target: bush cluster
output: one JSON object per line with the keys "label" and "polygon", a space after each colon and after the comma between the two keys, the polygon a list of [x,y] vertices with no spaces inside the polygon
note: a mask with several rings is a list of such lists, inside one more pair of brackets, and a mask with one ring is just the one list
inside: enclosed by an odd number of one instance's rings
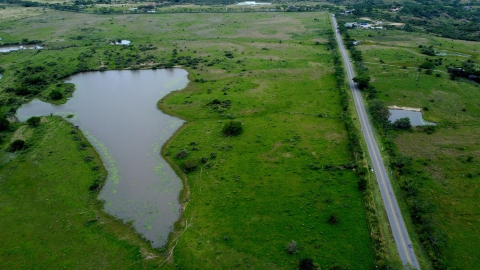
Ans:
{"label": "bush cluster", "polygon": [[34,117],[36,116],[32,117],[27,120],[27,124],[32,127],[36,127],[40,124],[41,120],[41,118],[39,117]]}
{"label": "bush cluster", "polygon": [[23,140],[18,139],[14,141],[9,145],[9,146],[7,150],[10,152],[14,152],[22,150],[27,148],[27,146]]}
{"label": "bush cluster", "polygon": [[242,123],[238,121],[229,121],[224,125],[222,129],[222,133],[226,136],[236,136],[240,135],[243,131]]}

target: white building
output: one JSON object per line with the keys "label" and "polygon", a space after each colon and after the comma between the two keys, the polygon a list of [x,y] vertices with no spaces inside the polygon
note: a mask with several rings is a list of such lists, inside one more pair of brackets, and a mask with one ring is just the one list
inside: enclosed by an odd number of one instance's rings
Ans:
{"label": "white building", "polygon": [[254,1],[247,1],[243,2],[237,3],[237,5],[245,6],[249,6],[264,5],[270,5],[273,3],[264,3],[260,2],[258,3]]}

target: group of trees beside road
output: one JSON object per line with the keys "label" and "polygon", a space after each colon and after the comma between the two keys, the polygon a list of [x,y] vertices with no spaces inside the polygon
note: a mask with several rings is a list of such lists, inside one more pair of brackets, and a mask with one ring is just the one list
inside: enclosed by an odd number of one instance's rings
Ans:
{"label": "group of trees beside road", "polygon": [[[401,118],[392,123],[388,120],[390,113],[383,101],[371,98],[367,98],[370,112],[374,123],[381,137],[382,143],[385,150],[391,159],[390,167],[395,171],[394,175],[400,186],[401,190],[401,195],[406,202],[411,219],[414,225],[415,230],[423,247],[431,261],[434,269],[448,269],[444,256],[444,252],[448,246],[447,240],[443,232],[435,225],[432,214],[436,207],[432,203],[425,200],[421,194],[421,182],[417,181],[419,177],[427,177],[425,172],[419,171],[414,172],[412,164],[412,159],[401,154],[398,150],[393,140],[396,130],[411,130],[411,124],[409,118]],[[366,91],[371,87],[370,80],[367,69],[364,67],[362,62],[356,62],[357,71],[359,75],[354,78],[362,91]],[[427,126],[430,128],[423,128],[418,130],[424,131],[429,135],[435,130],[433,126]],[[346,38],[349,38],[347,31],[343,29]],[[474,63],[470,62],[469,68],[474,67]],[[351,46],[355,52],[359,52],[355,47]],[[434,66],[434,60],[430,62]]]}
{"label": "group of trees beside road", "polygon": [[[332,51],[333,58],[335,69],[336,86],[341,95],[341,105],[343,109],[342,118],[345,124],[349,140],[349,148],[353,159],[355,163],[354,166],[358,179],[358,188],[362,194],[368,226],[371,232],[372,247],[376,262],[376,266],[380,269],[390,269],[392,262],[390,262],[386,253],[386,242],[380,230],[379,220],[374,206],[371,202],[374,200],[372,191],[369,187],[367,177],[367,169],[364,160],[364,153],[360,141],[360,137],[353,121],[351,114],[347,90],[344,85],[345,81],[345,74],[338,48],[333,31],[328,33],[328,37],[327,48]],[[332,216],[328,222],[335,222],[335,216]]]}

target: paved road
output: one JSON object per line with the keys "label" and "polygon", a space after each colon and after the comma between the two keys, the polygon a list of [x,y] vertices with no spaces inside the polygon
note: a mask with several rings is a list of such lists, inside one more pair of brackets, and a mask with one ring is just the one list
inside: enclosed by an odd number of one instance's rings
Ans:
{"label": "paved road", "polygon": [[374,137],[366,112],[360,92],[356,83],[352,80],[354,76],[354,72],[348,55],[344,47],[340,34],[337,29],[337,23],[335,18],[332,14],[332,20],[337,42],[343,58],[347,73],[350,86],[354,99],[356,108],[361,125],[363,134],[366,141],[369,154],[371,158],[377,181],[386,210],[388,218],[397,248],[401,260],[405,265],[409,264],[416,269],[420,269],[420,267],[414,251],[401,213],[394,193],[386,170],[377,144]]}

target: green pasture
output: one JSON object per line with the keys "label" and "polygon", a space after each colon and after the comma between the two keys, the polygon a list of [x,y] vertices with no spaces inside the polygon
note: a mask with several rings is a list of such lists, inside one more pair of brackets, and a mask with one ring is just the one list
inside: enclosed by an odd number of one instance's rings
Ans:
{"label": "green pasture", "polygon": [[[20,42],[24,39],[41,40],[45,50],[24,50],[0,55],[0,65],[5,69],[0,87],[1,111],[11,118],[16,108],[35,97],[61,104],[69,95],[69,85],[60,83],[70,75],[87,70],[161,68],[167,66],[182,66],[190,72],[190,83],[186,89],[171,94],[159,102],[159,107],[166,112],[184,118],[188,122],[164,148],[163,153],[177,170],[190,160],[197,168],[186,175],[189,190],[180,197],[186,208],[168,247],[167,257],[158,250],[151,250],[136,240],[139,236],[117,224],[114,228],[94,223],[97,238],[108,238],[113,244],[98,240],[90,249],[108,246],[109,255],[98,255],[110,268],[137,268],[159,266],[165,256],[170,260],[161,267],[189,269],[264,268],[295,269],[300,259],[309,257],[325,269],[336,266],[353,269],[372,269],[374,264],[361,194],[358,190],[344,122],[341,118],[340,93],[335,88],[332,53],[326,49],[326,32],[330,29],[328,13],[245,13],[241,14],[94,15],[50,11],[23,19],[1,20],[0,27],[4,34],[2,42]],[[75,268],[89,268],[74,263],[95,263],[83,257],[86,251],[77,252],[92,232],[83,224],[92,218],[86,214],[70,219],[62,218],[70,228],[61,238],[53,237],[47,227],[37,235],[30,227],[39,222],[48,227],[55,216],[78,211],[88,198],[91,212],[101,213],[93,195],[87,191],[91,178],[82,178],[86,187],[65,190],[71,181],[93,173],[76,148],[45,140],[45,149],[40,142],[2,167],[1,179],[15,178],[5,199],[13,209],[37,204],[34,196],[21,197],[25,205],[19,205],[17,195],[33,173],[37,181],[51,180],[50,174],[33,172],[25,175],[21,166],[15,164],[52,153],[43,170],[57,170],[60,179],[65,170],[54,162],[66,162],[74,166],[64,188],[55,191],[58,196],[75,193],[67,206],[40,209],[30,213],[26,210],[9,211],[13,223],[29,217],[31,225],[2,225],[2,232],[8,235],[14,230],[28,230],[31,238],[45,237],[53,247],[66,238],[72,251],[67,259],[55,259],[55,249],[48,253],[50,264]],[[65,123],[55,118],[49,118],[41,128],[46,136],[74,144]],[[244,132],[236,137],[225,137],[220,130],[230,120],[241,121]],[[28,254],[42,262],[45,250],[41,244],[47,240],[29,241]],[[16,238],[4,244],[3,250],[12,250],[26,238]],[[4,258],[33,262],[24,254],[8,253]],[[49,98],[52,90],[62,91],[65,99],[53,101]],[[109,44],[117,39],[132,40],[131,46],[117,46]],[[294,240],[298,245],[294,253],[289,255],[286,246]],[[4,148],[11,140],[11,132],[4,132]],[[44,189],[34,190],[42,199],[47,196]],[[189,152],[185,159],[176,158],[179,151]],[[32,91],[26,93],[17,90],[27,84]],[[44,78],[39,85],[25,78]],[[332,215],[339,220],[337,224],[328,223]],[[31,217],[35,213],[42,213],[38,220]],[[67,129],[46,128],[57,125]]]}
{"label": "green pasture", "polygon": [[[470,60],[475,62],[478,70],[479,43],[446,39],[424,34],[395,31],[380,31],[357,30],[349,32],[353,38],[361,42],[358,48],[362,52],[372,83],[378,91],[376,98],[385,101],[386,105],[392,105],[421,108],[424,118],[438,124],[433,134],[428,134],[419,129],[415,129],[411,132],[396,132],[394,140],[399,152],[413,158],[412,171],[409,175],[399,177],[400,181],[413,180],[420,190],[419,198],[428,203],[426,207],[433,210],[431,215],[434,223],[441,233],[433,241],[440,241],[442,248],[442,253],[448,266],[457,269],[476,269],[480,256],[478,245],[480,240],[478,232],[480,228],[478,221],[478,199],[480,192],[478,185],[480,180],[478,135],[480,130],[480,89],[478,84],[464,79],[451,80],[447,71],[448,66],[461,67],[463,62]],[[425,69],[417,69],[426,59],[438,60],[442,58],[442,64],[434,67],[432,74],[426,74]],[[432,45],[437,52],[445,52],[447,55],[431,56],[421,54],[419,45],[426,46]]]}

